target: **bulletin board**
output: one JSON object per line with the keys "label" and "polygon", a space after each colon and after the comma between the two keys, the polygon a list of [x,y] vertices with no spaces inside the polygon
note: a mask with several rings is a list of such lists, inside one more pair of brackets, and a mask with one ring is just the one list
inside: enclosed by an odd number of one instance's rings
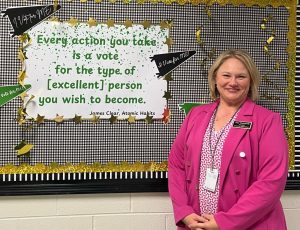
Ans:
{"label": "bulletin board", "polygon": [[[296,43],[296,1],[246,1],[242,0],[214,1],[156,0],[148,1],[84,0],[62,1],[53,0],[37,1],[0,1],[1,18],[0,83],[3,103],[0,108],[0,171],[1,195],[117,192],[167,191],[167,159],[171,145],[187,112],[192,106],[211,102],[207,81],[207,71],[219,53],[229,48],[239,48],[247,50],[253,57],[262,75],[259,104],[281,114],[289,144],[290,170],[294,169],[295,98],[294,90]],[[295,187],[299,178],[294,177],[288,181]],[[33,12],[29,7],[36,7]]]}

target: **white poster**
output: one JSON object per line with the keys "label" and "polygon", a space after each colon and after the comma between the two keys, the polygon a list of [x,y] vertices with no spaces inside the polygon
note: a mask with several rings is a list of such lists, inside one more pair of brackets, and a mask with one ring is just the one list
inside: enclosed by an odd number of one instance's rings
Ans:
{"label": "white poster", "polygon": [[29,117],[45,116],[46,119],[53,119],[59,114],[66,119],[72,118],[76,115],[89,118],[94,115],[109,119],[112,115],[127,119],[130,114],[138,119],[143,119],[148,115],[154,118],[161,118],[167,102],[163,97],[167,87],[167,81],[157,78],[158,69],[155,64],[150,58],[155,55],[168,52],[168,47],[165,43],[169,33],[168,29],[162,29],[158,26],[152,26],[146,29],[141,25],[135,25],[127,28],[123,25],[116,25],[110,28],[105,24],[100,24],[91,27],[85,23],[79,23],[75,28],[66,23],[43,22],[37,26],[31,29],[28,34],[32,41],[25,50],[27,58],[25,62],[26,77],[24,83],[33,86],[27,93],[35,96],[33,100],[29,102],[26,111]]}

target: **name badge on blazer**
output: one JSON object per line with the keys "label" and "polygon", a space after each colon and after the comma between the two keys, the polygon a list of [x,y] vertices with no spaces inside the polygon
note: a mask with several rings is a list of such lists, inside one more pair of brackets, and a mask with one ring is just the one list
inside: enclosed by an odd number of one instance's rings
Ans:
{"label": "name badge on blazer", "polygon": [[239,128],[246,129],[250,130],[252,126],[252,122],[238,121],[234,121],[233,126],[235,128]]}

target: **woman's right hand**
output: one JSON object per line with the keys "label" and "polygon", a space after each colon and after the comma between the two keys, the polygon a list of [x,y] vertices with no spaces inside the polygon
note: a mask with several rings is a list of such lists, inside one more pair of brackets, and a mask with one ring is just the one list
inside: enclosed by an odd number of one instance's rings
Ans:
{"label": "woman's right hand", "polygon": [[209,221],[203,217],[198,215],[194,213],[191,214],[187,216],[182,220],[183,222],[189,229],[194,230],[205,230],[201,228],[195,228],[191,227],[192,224],[193,226],[193,224],[201,222],[202,223]]}

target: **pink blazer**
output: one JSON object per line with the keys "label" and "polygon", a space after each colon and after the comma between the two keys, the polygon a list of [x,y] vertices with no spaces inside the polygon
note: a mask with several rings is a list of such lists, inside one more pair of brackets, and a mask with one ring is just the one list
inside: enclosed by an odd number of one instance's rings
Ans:
{"label": "pink blazer", "polygon": [[[236,121],[243,121],[252,122],[251,130],[239,128],[231,128],[223,147],[223,154],[221,159],[220,180],[220,188],[218,208],[215,218],[221,230],[286,230],[286,225],[283,210],[280,202],[280,198],[285,186],[288,170],[288,149],[280,115],[264,108],[247,99],[239,111]],[[173,205],[176,224],[180,230],[187,229],[181,220],[186,216],[192,213],[200,214],[198,191],[199,165],[203,138],[210,119],[219,101],[210,104],[196,107],[192,109],[184,121],[172,146],[169,158],[168,180],[169,192]]]}

